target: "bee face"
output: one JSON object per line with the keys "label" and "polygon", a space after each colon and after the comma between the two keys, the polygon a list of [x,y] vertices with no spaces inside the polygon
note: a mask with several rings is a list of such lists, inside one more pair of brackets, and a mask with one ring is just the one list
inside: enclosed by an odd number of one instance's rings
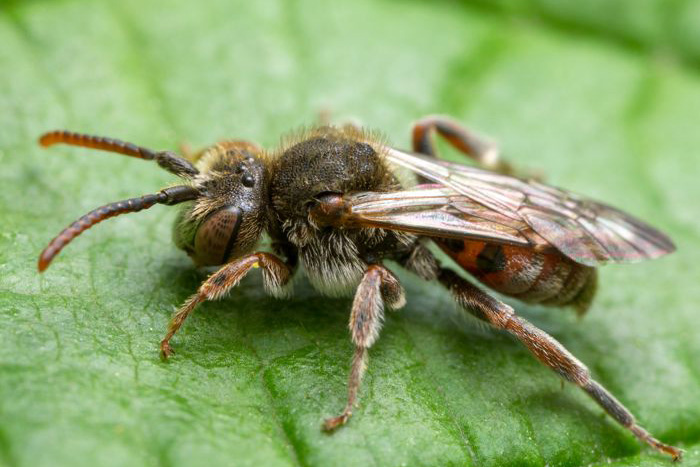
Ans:
{"label": "bee face", "polygon": [[265,227],[264,204],[266,188],[265,165],[258,148],[248,143],[238,142],[217,145],[205,151],[198,165],[200,172],[194,181],[201,195],[197,200],[184,207],[175,225],[174,239],[177,245],[188,253],[197,265],[203,266],[224,264],[229,258],[237,257],[252,250]]}

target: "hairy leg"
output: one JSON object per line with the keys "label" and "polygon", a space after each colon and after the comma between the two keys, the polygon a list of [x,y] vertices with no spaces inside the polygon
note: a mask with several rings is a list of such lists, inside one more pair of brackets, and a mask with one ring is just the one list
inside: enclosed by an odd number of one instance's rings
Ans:
{"label": "hairy leg", "polygon": [[201,285],[196,293],[187,299],[171,319],[167,333],[160,345],[162,358],[168,358],[173,352],[170,346],[169,341],[180,328],[189,315],[199,303],[208,300],[218,300],[227,294],[252,269],[258,267],[262,269],[265,289],[274,296],[284,296],[286,291],[284,287],[291,277],[291,269],[281,260],[270,253],[255,253],[242,257],[223,266],[213,274]]}
{"label": "hairy leg", "polygon": [[348,385],[348,400],[342,413],[338,416],[326,420],[323,427],[327,431],[331,431],[346,423],[352,413],[356,400],[361,381],[366,368],[367,360],[367,351],[378,337],[383,319],[384,303],[393,309],[397,309],[403,306],[405,302],[403,289],[394,275],[380,264],[369,265],[359,285],[353,302],[349,326],[355,349],[352,361]]}
{"label": "hairy leg", "polygon": [[428,116],[421,119],[414,124],[412,135],[413,150],[426,155],[437,157],[437,153],[432,135],[436,132],[446,139],[453,147],[471,158],[481,166],[486,169],[505,174],[512,175],[514,170],[511,165],[501,159],[498,147],[493,143],[483,138],[459,123],[444,116]]}
{"label": "hairy leg", "polygon": [[441,269],[438,276],[439,281],[451,292],[461,307],[478,318],[512,334],[526,346],[540,362],[549,367],[566,380],[575,384],[581,388],[620,424],[630,430],[637,438],[663,453],[670,455],[675,460],[679,460],[683,452],[679,449],[660,442],[637,423],[633,415],[609,392],[600,384],[592,379],[586,366],[577,359],[555,339],[526,320],[517,316],[512,308],[487,294],[449,269]]}

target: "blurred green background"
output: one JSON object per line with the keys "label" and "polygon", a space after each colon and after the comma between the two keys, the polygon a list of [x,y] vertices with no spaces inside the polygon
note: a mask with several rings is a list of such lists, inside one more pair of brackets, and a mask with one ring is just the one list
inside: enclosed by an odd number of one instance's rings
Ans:
{"label": "blurred green background", "polygon": [[677,254],[645,264],[603,267],[598,300],[581,322],[570,311],[514,305],[519,312],[559,339],[661,439],[687,449],[685,466],[700,464],[699,212],[700,2],[679,0],[577,1],[535,0],[467,1],[238,1],[174,2],[164,1],[3,1],[0,10],[0,466],[235,465],[304,466],[349,465],[491,465],[495,466],[668,465],[668,460],[642,446],[575,387],[565,386],[507,335],[477,329],[460,320],[446,292],[402,273],[410,301],[402,312],[388,316],[381,338],[373,350],[356,417],[333,437],[319,432],[321,420],[341,410],[352,348],[346,328],[350,299],[324,299],[302,278],[296,281],[296,298],[284,302],[265,297],[254,273],[225,301],[202,306],[172,343],[178,353],[169,363],[160,362],[156,349],[174,307],[194,291],[204,276],[169,242],[174,210],[163,207],[109,221],[81,237],[40,277],[35,270],[36,257],[48,240],[75,218],[100,204],[155,191],[174,178],[144,161],[65,147],[42,151],[34,143],[41,132],[57,127],[118,137],[156,148],[175,148],[184,141],[198,147],[222,138],[241,137],[273,147],[285,131],[315,122],[320,111],[330,111],[337,122],[351,117],[384,132],[395,145],[408,148],[410,123],[426,113],[447,113],[496,139],[513,163],[542,170],[550,182],[616,204],[669,232],[679,246]]}

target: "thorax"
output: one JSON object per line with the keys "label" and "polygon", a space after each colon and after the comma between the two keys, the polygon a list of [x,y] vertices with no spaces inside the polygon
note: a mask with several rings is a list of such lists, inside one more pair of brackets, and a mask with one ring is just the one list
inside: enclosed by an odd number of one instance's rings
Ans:
{"label": "thorax", "polygon": [[399,184],[383,159],[379,145],[369,141],[355,129],[318,128],[298,138],[296,142],[287,145],[276,154],[271,164],[270,191],[270,233],[274,240],[291,243],[298,251],[299,257],[312,284],[322,292],[334,295],[343,294],[352,289],[359,283],[368,263],[394,256],[414,240],[414,236],[378,229],[347,229],[340,227],[321,227],[314,225],[309,216],[309,211],[317,202],[320,195],[330,193],[348,193],[362,191],[388,191],[399,188]]}

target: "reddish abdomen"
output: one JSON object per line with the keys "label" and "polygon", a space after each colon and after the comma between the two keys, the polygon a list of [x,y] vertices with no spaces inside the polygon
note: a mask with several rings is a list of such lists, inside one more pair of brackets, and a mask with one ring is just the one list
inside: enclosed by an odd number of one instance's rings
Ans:
{"label": "reddish abdomen", "polygon": [[442,239],[435,241],[451,258],[481,282],[494,290],[506,295],[517,298],[525,302],[556,306],[573,305],[579,313],[584,313],[589,306],[595,292],[596,272],[594,268],[579,264],[555,251],[541,253],[528,248],[475,241]]}

